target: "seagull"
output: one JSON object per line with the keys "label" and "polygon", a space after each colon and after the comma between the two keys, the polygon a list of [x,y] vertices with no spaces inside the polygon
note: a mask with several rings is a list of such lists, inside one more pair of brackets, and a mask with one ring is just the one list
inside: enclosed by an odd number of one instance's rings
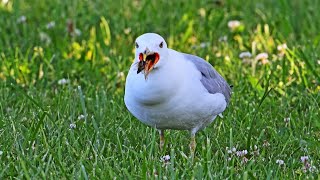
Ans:
{"label": "seagull", "polygon": [[163,148],[165,141],[164,134],[166,129],[179,130],[186,130],[190,132],[191,139],[190,144],[190,151],[194,153],[196,146],[195,136],[197,132],[210,124],[218,116],[222,117],[222,113],[226,108],[230,100],[231,94],[231,88],[219,73],[205,60],[197,56],[179,52],[167,47],[167,44],[163,37],[154,33],[147,33],[138,37],[135,42],[135,59],[131,66],[126,79],[124,101],[127,108],[138,120],[147,125],[155,128],[159,131],[160,137],[159,149]]}

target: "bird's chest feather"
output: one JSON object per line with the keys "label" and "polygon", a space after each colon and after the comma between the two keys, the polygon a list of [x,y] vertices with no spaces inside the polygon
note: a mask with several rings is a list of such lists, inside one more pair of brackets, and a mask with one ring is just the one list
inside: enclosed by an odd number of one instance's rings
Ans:
{"label": "bird's chest feather", "polygon": [[170,76],[170,74],[158,72],[158,69],[154,69],[152,73],[145,79],[143,73],[136,74],[133,72],[128,75],[127,80],[126,92],[130,93],[130,97],[136,102],[140,104],[148,106],[148,105],[152,105],[161,104],[171,99],[174,95],[181,87],[180,83],[177,77],[178,75],[174,77]]}
{"label": "bird's chest feather", "polygon": [[[170,127],[180,129],[185,129],[189,127],[193,127],[195,123],[193,120],[204,118],[206,118],[210,115],[206,109],[207,108],[202,106],[206,104],[203,99],[207,98],[199,96],[201,90],[198,88],[200,81],[186,81],[186,74],[181,73],[176,70],[175,73],[157,73],[157,71],[149,76],[147,80],[145,80],[143,74],[134,74],[134,70],[128,75],[127,80],[125,100],[127,106],[130,112],[141,121],[151,126],[166,127]],[[205,103],[198,106],[193,104],[198,101]]]}

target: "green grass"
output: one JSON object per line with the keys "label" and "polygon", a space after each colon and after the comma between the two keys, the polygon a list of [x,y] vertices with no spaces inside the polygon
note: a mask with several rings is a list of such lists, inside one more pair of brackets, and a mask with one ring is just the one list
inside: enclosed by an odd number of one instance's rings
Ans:
{"label": "green grass", "polygon": [[[285,0],[245,1],[225,0],[193,2],[177,1],[135,1],[123,0],[118,2],[101,0],[94,1],[67,1],[9,0],[7,4],[0,3],[0,165],[0,179],[48,179],[108,179],[112,178],[139,179],[161,178],[175,179],[220,179],[224,178],[237,179],[320,179],[320,116],[319,112],[320,92],[320,61],[320,30],[320,1]],[[125,76],[134,56],[133,51],[135,38],[146,32],[156,32],[165,37],[170,47],[179,51],[195,54],[206,59],[234,86],[231,104],[225,112],[223,119],[218,118],[208,127],[197,134],[197,147],[194,161],[189,159],[189,136],[187,132],[179,131],[166,131],[166,148],[162,153],[158,148],[158,135],[157,131],[142,124],[127,111],[123,102]],[[312,172],[303,172],[304,163],[299,159],[303,156],[309,156],[308,162],[315,168]],[[233,153],[229,154],[226,147],[249,151],[245,157],[238,157]],[[255,60],[255,56],[263,52],[268,53],[269,63],[265,64]],[[242,26],[231,32],[227,25],[230,20],[240,20]],[[247,50],[253,54],[252,58],[245,60],[239,59],[239,54]],[[280,55],[276,46],[287,43],[288,48]],[[163,155],[171,155],[170,163],[165,163],[159,160]],[[70,79],[69,83],[62,85],[57,82],[63,78]],[[55,21],[55,26],[49,29],[45,26],[51,21]],[[285,165],[280,166],[275,162],[280,159],[284,161]],[[26,16],[26,22],[17,22],[22,16]],[[76,35],[75,29],[81,30],[81,35]],[[218,41],[224,36],[228,38],[224,41]],[[84,119],[77,119],[81,115],[85,115]],[[285,122],[288,117],[291,121]],[[75,128],[69,128],[74,124]]]}

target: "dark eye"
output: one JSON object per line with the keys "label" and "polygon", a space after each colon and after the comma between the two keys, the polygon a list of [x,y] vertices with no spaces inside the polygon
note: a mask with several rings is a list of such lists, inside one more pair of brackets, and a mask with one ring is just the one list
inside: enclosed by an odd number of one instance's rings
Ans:
{"label": "dark eye", "polygon": [[135,44],[136,49],[137,48],[139,48],[139,46],[137,42]]}
{"label": "dark eye", "polygon": [[163,43],[162,41],[159,45],[160,48],[163,48]]}

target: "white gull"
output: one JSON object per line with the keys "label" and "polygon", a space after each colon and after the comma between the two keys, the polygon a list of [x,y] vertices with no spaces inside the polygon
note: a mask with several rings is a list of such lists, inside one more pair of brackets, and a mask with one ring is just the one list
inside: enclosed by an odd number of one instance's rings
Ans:
{"label": "white gull", "polygon": [[207,62],[201,58],[193,55],[178,52],[167,47],[167,43],[160,35],[153,33],[147,33],[138,37],[135,42],[136,48],[135,59],[129,70],[126,81],[124,101],[129,111],[140,121],[159,130],[160,134],[160,149],[164,144],[164,130],[168,129],[181,130],[188,130],[191,135],[191,139],[190,148],[193,153],[196,145],[195,140],[195,134],[208,125],[219,115],[225,110],[229,102],[231,95],[231,89],[229,85],[213,67]]}

